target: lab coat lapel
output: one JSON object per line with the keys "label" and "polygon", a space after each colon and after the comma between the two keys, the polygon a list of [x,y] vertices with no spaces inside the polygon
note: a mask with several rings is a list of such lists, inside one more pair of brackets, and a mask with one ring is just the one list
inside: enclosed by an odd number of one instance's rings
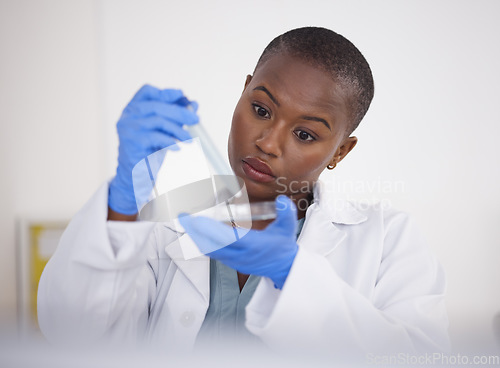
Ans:
{"label": "lab coat lapel", "polygon": [[306,213],[306,217],[302,232],[299,237],[297,242],[299,246],[302,246],[317,253],[325,256],[333,251],[346,237],[346,233],[335,226],[327,214],[320,210],[319,206],[312,204]]}
{"label": "lab coat lapel", "polygon": [[192,245],[195,246],[194,243],[189,236],[175,231],[178,235],[178,239],[165,247],[165,251],[179,269],[193,285],[202,296],[207,303],[209,302],[209,274],[210,276],[209,259],[207,256],[203,255],[186,259],[183,249],[188,243],[193,243]]}
{"label": "lab coat lapel", "polygon": [[343,242],[347,235],[341,228],[344,225],[357,225],[367,220],[367,217],[357,209],[348,201],[332,197],[325,188],[325,184],[319,180],[314,187],[314,203],[307,209],[305,221],[302,232],[298,240],[298,244],[325,256],[332,252],[337,246]]}

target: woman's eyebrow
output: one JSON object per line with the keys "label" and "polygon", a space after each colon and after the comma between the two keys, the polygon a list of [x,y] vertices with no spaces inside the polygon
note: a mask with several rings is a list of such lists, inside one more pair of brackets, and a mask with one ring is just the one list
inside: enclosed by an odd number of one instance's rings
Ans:
{"label": "woman's eyebrow", "polygon": [[316,121],[321,122],[323,124],[331,131],[331,128],[328,122],[324,119],[318,117],[308,116],[301,116],[301,118],[305,120]]}
{"label": "woman's eyebrow", "polygon": [[259,90],[265,92],[273,102],[274,103],[275,103],[279,108],[280,104],[277,100],[269,91],[266,87],[262,86],[258,86],[254,88],[254,92],[255,90]]}

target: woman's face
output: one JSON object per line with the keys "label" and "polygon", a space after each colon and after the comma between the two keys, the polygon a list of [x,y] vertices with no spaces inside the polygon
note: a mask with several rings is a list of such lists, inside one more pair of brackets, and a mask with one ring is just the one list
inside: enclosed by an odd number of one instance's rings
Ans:
{"label": "woman's face", "polygon": [[342,91],[327,73],[285,53],[278,53],[259,66],[254,75],[247,77],[244,90],[234,112],[228,146],[229,160],[235,174],[244,180],[250,201],[274,200],[277,195],[284,194],[292,198],[299,208],[299,213],[304,205],[299,203],[302,199],[307,200],[315,182],[328,164],[338,163],[356,144],[356,138],[352,137],[344,139],[348,125],[348,112]]}

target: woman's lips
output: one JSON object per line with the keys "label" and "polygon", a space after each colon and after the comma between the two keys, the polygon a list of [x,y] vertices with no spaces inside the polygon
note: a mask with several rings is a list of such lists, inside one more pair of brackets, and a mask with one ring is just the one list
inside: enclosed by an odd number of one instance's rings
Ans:
{"label": "woman's lips", "polygon": [[275,180],[275,177],[270,167],[264,162],[256,158],[246,158],[242,160],[243,164],[242,166],[243,170],[248,177],[253,180],[261,182],[269,182]]}

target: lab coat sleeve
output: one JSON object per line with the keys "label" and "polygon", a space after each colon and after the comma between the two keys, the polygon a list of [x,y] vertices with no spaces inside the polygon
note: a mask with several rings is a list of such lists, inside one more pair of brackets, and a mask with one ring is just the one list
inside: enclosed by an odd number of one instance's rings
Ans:
{"label": "lab coat sleeve", "polygon": [[422,238],[405,214],[397,214],[386,219],[383,252],[381,259],[373,261],[381,263],[371,298],[364,296],[341,278],[326,257],[300,247],[282,291],[274,288],[270,280],[263,278],[247,308],[247,328],[270,346],[278,350],[293,351],[302,350],[331,354],[346,354],[350,355],[416,353],[449,350],[447,327],[448,323],[444,303],[445,280],[441,267],[422,243]]}
{"label": "lab coat sleeve", "polygon": [[38,287],[38,318],[40,327],[43,333],[50,341],[67,344],[94,343],[107,339],[118,340],[125,336],[142,336],[147,325],[148,309],[155,282],[153,273],[147,262],[147,243],[154,234],[153,229],[154,224],[142,222],[121,222],[107,221],[107,205],[108,185],[104,184],[93,197],[74,217],[63,234],[55,254],[51,258],[44,270]]}

